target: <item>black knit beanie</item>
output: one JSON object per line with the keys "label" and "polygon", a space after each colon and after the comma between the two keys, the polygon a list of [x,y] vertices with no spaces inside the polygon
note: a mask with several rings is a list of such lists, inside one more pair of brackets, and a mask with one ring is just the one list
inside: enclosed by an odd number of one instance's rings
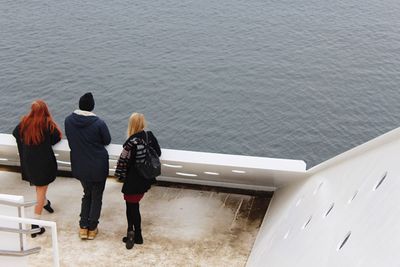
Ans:
{"label": "black knit beanie", "polygon": [[88,111],[92,111],[94,108],[95,104],[93,96],[91,92],[88,92],[81,97],[79,101],[79,109],[81,110]]}

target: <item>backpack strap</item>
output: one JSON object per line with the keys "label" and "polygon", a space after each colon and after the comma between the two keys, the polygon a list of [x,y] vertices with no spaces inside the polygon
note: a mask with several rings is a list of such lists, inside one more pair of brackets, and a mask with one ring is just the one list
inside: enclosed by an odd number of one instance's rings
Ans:
{"label": "backpack strap", "polygon": [[148,135],[147,131],[143,131],[145,132],[146,140],[146,145],[149,145],[148,139]]}

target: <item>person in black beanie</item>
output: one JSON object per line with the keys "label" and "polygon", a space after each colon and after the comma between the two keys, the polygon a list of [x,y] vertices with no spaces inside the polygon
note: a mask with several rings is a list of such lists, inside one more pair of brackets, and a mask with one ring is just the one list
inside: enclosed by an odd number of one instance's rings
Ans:
{"label": "person in black beanie", "polygon": [[72,173],[73,177],[79,179],[82,185],[84,194],[82,199],[79,226],[80,224],[79,237],[82,239],[87,239],[91,240],[95,238],[98,232],[98,225],[101,212],[102,203],[102,199],[106,181],[109,171],[108,153],[105,147],[111,143],[111,137],[108,128],[104,121],[98,117],[92,112],[95,105],[94,99],[92,93],[88,92],[81,97],[79,101],[79,109],[76,110],[65,119],[65,131],[70,149],[70,156]]}
{"label": "person in black beanie", "polygon": [[81,97],[79,101],[79,109],[90,112],[94,110],[94,108],[95,104],[93,96],[91,92],[88,92]]}

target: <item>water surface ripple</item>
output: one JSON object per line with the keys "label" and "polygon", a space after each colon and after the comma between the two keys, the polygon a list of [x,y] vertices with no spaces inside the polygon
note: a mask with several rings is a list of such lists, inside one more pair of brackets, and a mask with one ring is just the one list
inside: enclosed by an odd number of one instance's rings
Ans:
{"label": "water surface ripple", "polygon": [[77,107],[78,97],[87,91],[93,91],[96,102],[96,113],[108,123],[115,143],[123,143],[128,116],[134,111],[145,113],[162,146],[168,148],[283,158],[303,159],[311,166],[399,126],[400,74],[400,1],[342,0],[321,1],[313,0],[294,1],[280,0],[218,0],[155,0],[139,1],[117,0],[113,1],[97,0],[80,1],[74,0],[1,0],[0,8],[0,132],[10,133],[22,114],[26,112],[31,101],[37,98],[46,100],[58,123],[63,124],[64,117]]}

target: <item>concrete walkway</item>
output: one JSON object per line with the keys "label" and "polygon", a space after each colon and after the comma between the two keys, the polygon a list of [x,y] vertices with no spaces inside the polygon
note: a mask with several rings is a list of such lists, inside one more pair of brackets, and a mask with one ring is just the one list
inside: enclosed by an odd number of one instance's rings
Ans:
{"label": "concrete walkway", "polygon": [[[82,190],[79,182],[72,178],[58,178],[49,187],[48,196],[56,213],[50,214],[43,210],[42,219],[57,222],[61,266],[213,266],[244,266],[253,244],[270,199],[265,197],[258,197],[245,195],[158,186],[153,186],[141,202],[142,226],[144,245],[135,245],[132,250],[127,250],[121,240],[126,232],[125,203],[120,192],[121,184],[112,179],[108,179],[103,200],[103,207],[99,227],[99,234],[95,240],[87,240],[83,241],[78,238],[78,223]],[[20,195],[25,196],[25,200],[35,200],[34,187],[30,187],[28,183],[21,180],[19,173],[0,171],[0,193]],[[28,238],[29,245],[42,247],[42,251],[38,255],[29,256],[29,266],[51,266],[51,235],[49,231],[43,235],[34,239]],[[33,208],[27,208],[26,217],[32,217]]]}

